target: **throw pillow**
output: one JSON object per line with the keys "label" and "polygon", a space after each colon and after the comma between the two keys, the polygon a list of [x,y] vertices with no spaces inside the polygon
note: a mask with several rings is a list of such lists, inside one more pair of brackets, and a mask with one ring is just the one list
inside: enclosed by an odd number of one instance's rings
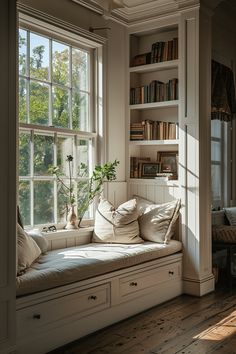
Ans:
{"label": "throw pillow", "polygon": [[17,254],[18,258],[17,271],[17,275],[21,274],[26,268],[30,267],[33,262],[40,256],[41,252],[41,251],[36,242],[23,230],[19,224],[17,226]]}
{"label": "throw pillow", "polygon": [[48,248],[48,242],[46,238],[44,236],[39,230],[31,230],[27,232],[30,237],[36,242],[42,253],[46,253]]}
{"label": "throw pillow", "polygon": [[137,206],[137,210],[140,217],[141,215],[146,212],[147,207],[154,204],[155,203],[139,196],[135,195],[132,197],[136,199]]}
{"label": "throw pillow", "polygon": [[236,242],[236,226],[226,225],[213,225],[212,228],[212,237],[213,241],[217,242],[234,243]]}
{"label": "throw pillow", "polygon": [[123,243],[127,244],[134,243],[140,243],[144,241],[139,237],[139,225],[137,219],[138,215],[136,207],[136,200],[134,199],[128,201],[122,204],[116,209],[114,207],[110,202],[105,199],[102,199],[99,204],[96,212],[94,229],[93,238],[92,242],[113,243]]}
{"label": "throw pillow", "polygon": [[224,208],[225,213],[230,225],[232,226],[236,226],[236,207],[230,207],[228,208]]}
{"label": "throw pillow", "polygon": [[143,213],[139,218],[140,232],[140,236],[145,240],[160,243],[168,243],[174,233],[175,223],[177,220],[179,214],[180,204],[180,200],[178,199],[173,201],[166,203],[158,205],[159,204],[147,204],[146,208]]}

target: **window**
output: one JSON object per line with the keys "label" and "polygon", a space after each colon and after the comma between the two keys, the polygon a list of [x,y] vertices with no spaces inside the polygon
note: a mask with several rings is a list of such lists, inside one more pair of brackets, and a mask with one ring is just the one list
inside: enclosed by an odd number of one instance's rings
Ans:
{"label": "window", "polygon": [[[95,123],[93,118],[95,110],[94,98],[96,94],[94,90],[95,72],[94,48],[68,41],[65,35],[58,39],[31,29],[22,26],[19,30],[19,165],[19,204],[25,225],[32,225],[52,223],[57,224],[65,220],[65,214],[63,210],[64,203],[63,196],[58,189],[56,178],[48,171],[50,166],[60,166],[63,176],[64,183],[69,183],[66,158],[68,154],[73,156],[73,176],[74,190],[78,192],[77,187],[80,182],[87,183],[88,176],[78,177],[78,170],[81,162],[87,164],[89,172],[93,168],[96,149],[96,135],[94,131]],[[93,217],[93,207],[87,211],[87,218]]]}
{"label": "window", "polygon": [[230,140],[231,128],[230,123],[218,120],[211,120],[211,167],[212,201],[212,208],[216,210],[229,205],[231,192],[230,188],[231,186],[231,138]]}

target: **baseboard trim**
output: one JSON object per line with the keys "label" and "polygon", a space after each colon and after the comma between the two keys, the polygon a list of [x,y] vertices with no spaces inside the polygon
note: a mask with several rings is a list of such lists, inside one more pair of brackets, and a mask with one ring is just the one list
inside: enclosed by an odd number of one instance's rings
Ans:
{"label": "baseboard trim", "polygon": [[183,293],[200,297],[215,290],[215,279],[212,273],[209,277],[200,280],[194,279],[184,278],[183,281]]}

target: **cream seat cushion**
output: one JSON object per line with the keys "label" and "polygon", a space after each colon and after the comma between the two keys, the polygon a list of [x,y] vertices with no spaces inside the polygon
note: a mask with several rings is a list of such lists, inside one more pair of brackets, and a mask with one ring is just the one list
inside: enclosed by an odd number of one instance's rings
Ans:
{"label": "cream seat cushion", "polygon": [[144,241],[139,237],[139,225],[137,220],[138,216],[136,205],[136,199],[130,200],[122,204],[116,209],[114,207],[109,201],[105,199],[101,199],[96,212],[94,230],[92,242],[109,243],[123,243],[127,244],[134,243],[140,243]]}
{"label": "cream seat cushion", "polygon": [[17,274],[21,274],[25,269],[30,267],[35,260],[41,255],[41,251],[37,244],[22,228],[18,223],[17,225],[17,254],[18,258],[17,269]]}
{"label": "cream seat cushion", "polygon": [[139,220],[140,230],[140,235],[144,240],[149,241],[163,243],[168,243],[174,233],[175,226],[179,213],[180,205],[180,201],[179,199],[169,202],[162,204],[154,204],[151,202],[142,198],[137,197],[137,209],[141,215],[138,220]]}
{"label": "cream seat cushion", "polygon": [[18,276],[16,280],[17,296],[20,296],[45,290],[87,279],[143,263],[173,254],[182,250],[182,246],[181,242],[172,239],[169,244],[164,244],[149,242],[145,242],[141,244],[110,244],[92,243],[75,247],[48,251],[47,254],[40,256],[39,260],[31,265],[24,274]]}

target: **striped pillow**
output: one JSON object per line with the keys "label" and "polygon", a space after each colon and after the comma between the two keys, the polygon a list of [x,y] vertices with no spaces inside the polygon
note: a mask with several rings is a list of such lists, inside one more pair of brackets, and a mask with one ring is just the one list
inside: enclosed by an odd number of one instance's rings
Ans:
{"label": "striped pillow", "polygon": [[232,243],[236,243],[236,226],[226,225],[213,225],[212,228],[212,237],[213,241],[219,242]]}

